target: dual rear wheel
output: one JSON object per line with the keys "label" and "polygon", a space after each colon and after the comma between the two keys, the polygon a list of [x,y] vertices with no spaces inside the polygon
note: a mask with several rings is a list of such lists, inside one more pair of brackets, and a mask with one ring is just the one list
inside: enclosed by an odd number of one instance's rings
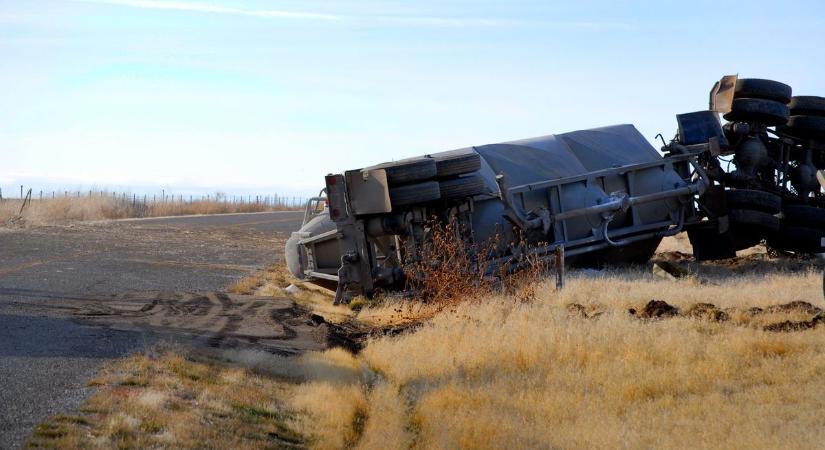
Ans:
{"label": "dual rear wheel", "polygon": [[782,250],[809,253],[825,253],[825,209],[807,205],[788,205],[783,210],[783,218],[780,232],[768,239],[768,244],[772,247]]}
{"label": "dual rear wheel", "polygon": [[792,98],[789,105],[790,115],[786,126],[781,128],[782,131],[792,136],[803,139],[825,139],[825,98],[814,96],[797,96]]}
{"label": "dual rear wheel", "polygon": [[786,84],[771,80],[757,79],[739,79],[734,90],[734,99],[731,106],[731,111],[724,115],[725,119],[732,122],[755,122],[770,126],[785,125],[791,113],[788,104],[791,100],[792,88]]}
{"label": "dual rear wheel", "polygon": [[368,169],[385,169],[389,186],[390,200],[394,208],[402,207],[441,200],[452,200],[463,199],[487,192],[485,180],[478,172],[481,166],[481,157],[473,149],[461,149],[423,157],[372,166]]}
{"label": "dual rear wheel", "polygon": [[742,250],[758,244],[766,236],[776,234],[780,229],[780,219],[776,216],[781,210],[781,197],[772,193],[753,190],[738,189],[726,191],[726,201],[729,209],[728,216],[731,232],[731,239],[735,250]]}
{"label": "dual rear wheel", "polygon": [[720,234],[714,223],[708,223],[705,227],[701,224],[688,231],[697,259],[722,259],[735,256],[735,251],[742,250],[756,245],[764,239],[771,248],[787,251],[807,253],[825,253],[825,209],[809,205],[784,205],[780,196],[769,192],[741,189],[725,190],[729,228],[728,232]]}

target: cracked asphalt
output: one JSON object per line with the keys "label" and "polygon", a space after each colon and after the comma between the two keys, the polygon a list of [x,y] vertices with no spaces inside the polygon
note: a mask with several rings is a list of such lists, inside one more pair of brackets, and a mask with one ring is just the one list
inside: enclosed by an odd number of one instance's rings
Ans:
{"label": "cracked asphalt", "polygon": [[302,213],[298,212],[266,213],[147,219],[61,226],[0,229],[0,388],[0,448],[17,448],[36,424],[51,415],[76,409],[92,390],[84,385],[105,362],[146,348],[170,337],[151,329],[116,329],[78,320],[75,314],[77,304],[105,304],[132,293],[157,292],[164,293],[221,291],[234,281],[280,258],[284,239],[301,225]]}

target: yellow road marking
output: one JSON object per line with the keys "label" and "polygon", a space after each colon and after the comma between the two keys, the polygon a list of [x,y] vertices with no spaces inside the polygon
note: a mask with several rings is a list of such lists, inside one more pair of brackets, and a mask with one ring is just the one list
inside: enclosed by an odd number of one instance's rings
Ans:
{"label": "yellow road marking", "polygon": [[280,220],[268,220],[251,222],[247,222],[235,224],[227,225],[214,225],[218,228],[229,227],[235,227],[251,225],[263,224],[270,223],[281,222],[284,220],[282,219]]}
{"label": "yellow road marking", "polygon": [[52,261],[34,261],[32,262],[24,263],[9,267],[5,268],[0,268],[0,275],[4,275],[35,267]]}
{"label": "yellow road marking", "polygon": [[63,261],[69,259],[73,259],[78,257],[82,255],[88,255],[96,253],[94,252],[75,252],[74,254],[63,257],[49,259],[43,260],[38,260],[20,264],[13,266],[4,268],[0,268],[0,275],[4,275],[16,272],[34,267],[41,265],[59,261]]}
{"label": "yellow road marking", "polygon": [[[139,263],[158,266],[199,268],[248,272],[255,270],[255,266],[227,264],[202,263],[192,262],[170,261],[159,261],[135,259],[116,259],[115,261]],[[0,275],[6,275],[12,273],[17,272],[53,262],[62,261],[80,256],[82,254],[77,254],[67,257],[57,258],[45,260],[40,260],[24,263],[9,267],[4,268],[0,268]]]}
{"label": "yellow road marking", "polygon": [[254,270],[255,266],[251,266],[228,264],[200,263],[194,262],[170,261],[159,261],[136,259],[116,259],[115,261],[139,263],[158,266],[181,267],[187,267],[200,268],[248,272]]}

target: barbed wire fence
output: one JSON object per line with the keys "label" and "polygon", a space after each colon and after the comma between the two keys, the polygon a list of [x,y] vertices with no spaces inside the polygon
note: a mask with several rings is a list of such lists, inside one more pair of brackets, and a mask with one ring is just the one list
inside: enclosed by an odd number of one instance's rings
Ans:
{"label": "barbed wire fence", "polygon": [[272,194],[273,195],[232,195],[220,192],[212,194],[176,194],[162,189],[160,193],[150,194],[137,194],[124,191],[118,192],[104,189],[74,190],[38,190],[28,187],[28,191],[21,184],[18,197],[7,196],[5,191],[0,187],[0,200],[22,199],[26,197],[27,192],[32,191],[32,200],[38,200],[64,198],[78,198],[111,197],[115,199],[128,200],[143,203],[187,203],[207,201],[234,204],[258,204],[274,206],[296,207],[303,206],[309,197]]}
{"label": "barbed wire fence", "polygon": [[307,197],[274,194],[266,195],[242,195],[219,192],[199,195],[169,192],[164,189],[152,194],[121,191],[121,192],[102,189],[72,190],[40,190],[20,185],[19,198],[15,189],[11,197],[0,187],[0,202],[20,202],[20,210],[18,214],[22,214],[23,210],[35,203],[45,204],[51,201],[61,200],[67,202],[97,201],[105,204],[110,208],[117,208],[122,211],[118,214],[132,217],[141,217],[158,214],[165,211],[172,215],[191,213],[250,212],[301,209],[306,203]]}

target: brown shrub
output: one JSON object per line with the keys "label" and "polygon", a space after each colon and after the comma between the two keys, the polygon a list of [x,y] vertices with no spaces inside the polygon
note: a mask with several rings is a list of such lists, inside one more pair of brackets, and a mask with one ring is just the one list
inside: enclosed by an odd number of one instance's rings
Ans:
{"label": "brown shrub", "polygon": [[[535,299],[537,285],[548,273],[551,266],[534,250],[547,250],[546,244],[529,245],[522,236],[505,246],[507,252],[502,252],[501,238],[498,234],[481,243],[471,243],[467,232],[452,222],[445,224],[432,219],[425,227],[427,236],[419,246],[405,255],[405,272],[409,285],[420,300],[446,306],[461,301],[472,301],[494,293],[514,294],[519,301],[529,301]],[[513,257],[505,262],[499,262],[494,258],[508,252]]]}

